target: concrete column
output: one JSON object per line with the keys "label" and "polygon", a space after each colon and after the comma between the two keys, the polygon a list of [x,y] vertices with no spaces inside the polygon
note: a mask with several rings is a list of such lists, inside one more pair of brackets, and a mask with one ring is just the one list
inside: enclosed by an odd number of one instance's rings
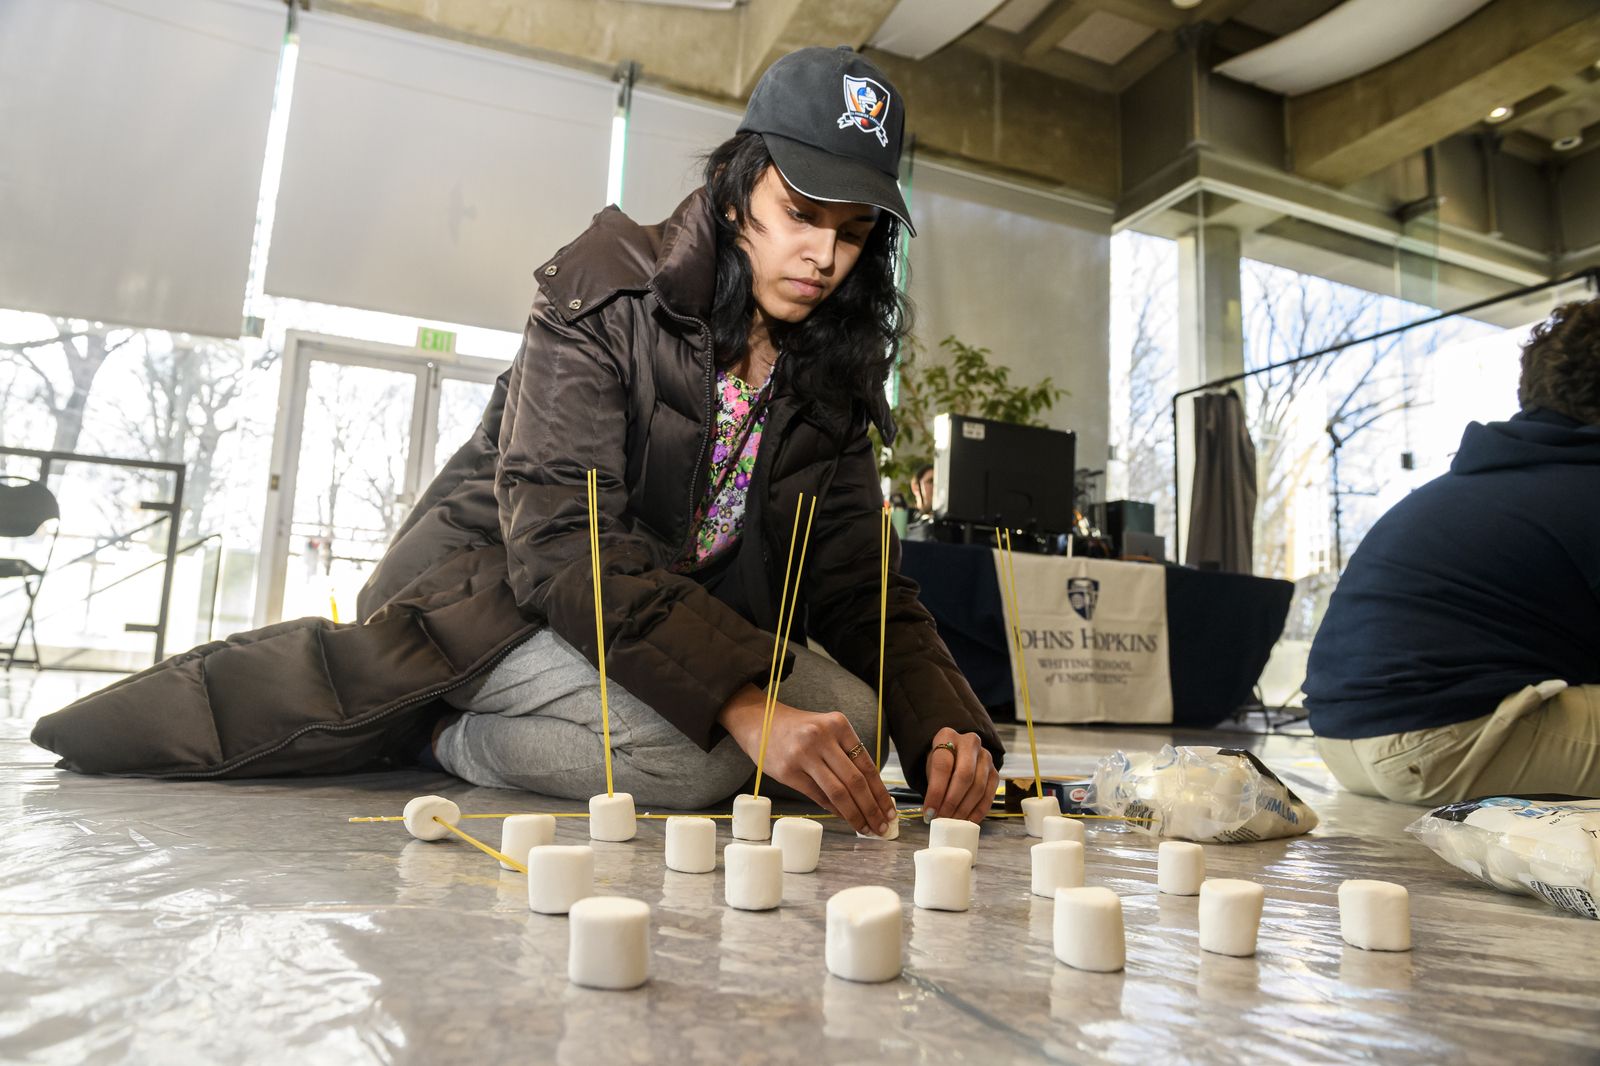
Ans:
{"label": "concrete column", "polygon": [[[1240,233],[1234,227],[1206,225],[1203,221],[1178,239],[1179,263],[1179,342],[1178,387],[1180,391],[1244,371],[1240,266]],[[1175,524],[1179,543],[1173,546],[1171,558],[1182,559],[1187,538],[1194,461],[1192,397],[1185,397],[1180,403],[1176,440],[1179,462],[1178,506]]]}

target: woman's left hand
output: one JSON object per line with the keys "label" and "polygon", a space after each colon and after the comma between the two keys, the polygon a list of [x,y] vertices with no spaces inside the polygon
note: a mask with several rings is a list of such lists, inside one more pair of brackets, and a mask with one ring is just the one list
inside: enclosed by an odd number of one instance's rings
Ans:
{"label": "woman's left hand", "polygon": [[981,822],[991,808],[999,779],[992,755],[976,733],[960,733],[946,726],[936,734],[926,762],[927,782],[923,811],[932,811],[936,817],[949,817]]}

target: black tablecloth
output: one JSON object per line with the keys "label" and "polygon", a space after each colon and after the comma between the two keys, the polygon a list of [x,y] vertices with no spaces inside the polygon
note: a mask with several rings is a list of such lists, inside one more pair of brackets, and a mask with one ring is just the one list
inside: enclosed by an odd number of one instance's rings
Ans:
{"label": "black tablecloth", "polygon": [[[1247,702],[1285,623],[1293,590],[1291,582],[1166,565],[1166,598],[1174,724],[1196,727],[1214,726]],[[904,541],[900,571],[921,585],[920,599],[936,619],[942,637],[981,701],[990,708],[1012,704],[1013,692],[1005,622],[991,550],[984,546]]]}

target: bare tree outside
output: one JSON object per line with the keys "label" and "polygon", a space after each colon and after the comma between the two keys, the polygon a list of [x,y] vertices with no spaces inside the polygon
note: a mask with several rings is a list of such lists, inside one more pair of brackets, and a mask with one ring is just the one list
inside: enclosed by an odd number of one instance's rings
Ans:
{"label": "bare tree outside", "polygon": [[[1408,479],[1410,411],[1430,400],[1434,353],[1463,335],[1488,327],[1450,319],[1338,350],[1320,358],[1260,374],[1246,382],[1247,411],[1259,461],[1255,573],[1316,586],[1323,601],[1344,562],[1383,511],[1385,490],[1394,481]],[[1344,343],[1431,315],[1429,308],[1259,262],[1242,262],[1246,367],[1259,367]],[[1313,628],[1321,610],[1312,610],[1305,621]]]}
{"label": "bare tree outside", "polygon": [[[181,535],[186,540],[207,535],[219,527],[226,502],[216,488],[229,475],[229,455],[224,442],[248,420],[265,423],[264,412],[249,411],[241,401],[255,376],[271,372],[278,354],[265,346],[151,331],[142,344],[137,381],[142,388],[144,405],[118,406],[113,413],[124,444],[156,461],[185,463],[186,475]],[[252,429],[263,432],[265,425],[253,425]]]}
{"label": "bare tree outside", "polygon": [[285,615],[328,612],[331,600],[338,610],[353,611],[356,591],[406,515],[411,502],[405,491],[414,380],[408,373],[316,360],[310,365],[293,506],[290,553],[300,564],[285,587]]}
{"label": "bare tree outside", "polygon": [[1175,516],[1172,477],[1173,436],[1170,415],[1171,398],[1177,386],[1178,310],[1178,258],[1175,242],[1128,231],[1113,239],[1111,393],[1114,414],[1111,420],[1111,442],[1121,466],[1120,478],[1109,486],[1111,493],[1156,504],[1156,531],[1175,546]]}
{"label": "bare tree outside", "polygon": [[0,342],[0,359],[14,368],[5,390],[7,404],[16,399],[46,411],[54,426],[47,448],[39,440],[31,443],[42,450],[69,452],[77,450],[84,425],[84,415],[96,378],[112,356],[139,336],[139,330],[110,328],[94,323],[57,317],[48,319],[50,332],[33,339]]}

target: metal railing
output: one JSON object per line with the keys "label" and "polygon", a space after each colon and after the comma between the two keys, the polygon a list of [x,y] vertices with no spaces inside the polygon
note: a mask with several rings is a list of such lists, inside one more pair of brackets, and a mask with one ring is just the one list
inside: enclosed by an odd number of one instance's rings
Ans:
{"label": "metal railing", "polygon": [[36,460],[39,465],[37,480],[47,485],[56,465],[79,464],[145,470],[168,474],[173,478],[172,500],[140,500],[137,506],[138,510],[162,512],[159,517],[132,530],[117,535],[56,568],[63,569],[76,563],[91,561],[99,552],[124,543],[164,521],[168,523],[165,548],[161,560],[144,568],[140,572],[159,566],[163,568],[161,591],[156,621],[152,623],[125,623],[126,632],[151,633],[154,637],[153,663],[159,663],[164,657],[174,570],[178,553],[179,521],[182,511],[186,468],[184,464],[101,456],[70,452],[0,447],[0,455],[11,455]]}

